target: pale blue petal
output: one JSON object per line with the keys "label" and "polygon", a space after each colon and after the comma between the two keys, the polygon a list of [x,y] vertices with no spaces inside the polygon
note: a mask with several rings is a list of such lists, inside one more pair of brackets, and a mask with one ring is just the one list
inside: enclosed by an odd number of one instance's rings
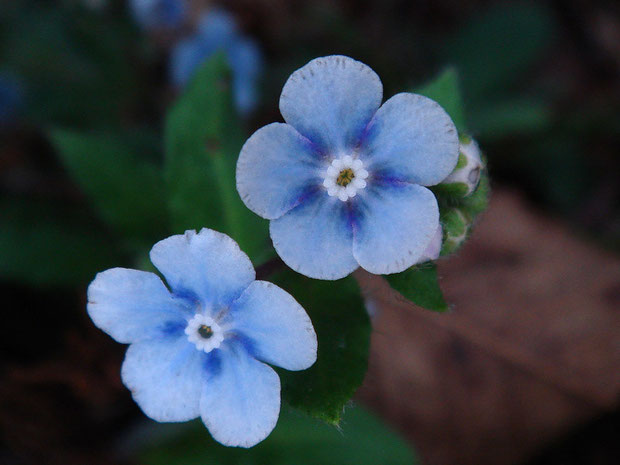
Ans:
{"label": "pale blue petal", "polygon": [[186,323],[185,315],[188,313],[187,302],[172,296],[159,277],[153,273],[123,268],[113,268],[97,274],[93,282],[89,285],[87,310],[95,325],[107,333],[117,341],[123,343],[129,343],[146,339],[169,332]]}
{"label": "pale blue petal", "polygon": [[[217,9],[203,15],[195,34],[178,42],[171,50],[170,63],[170,74],[173,84],[177,87],[182,88],[190,81],[196,71],[207,59],[215,54],[219,49],[228,53],[237,40],[238,31],[233,16],[221,10]],[[233,74],[236,78],[236,71],[233,65]]]}
{"label": "pale blue petal", "polygon": [[298,204],[312,187],[319,186],[322,182],[319,158],[308,140],[302,136],[290,125],[279,123],[272,123],[258,130],[247,140],[240,153],[237,165],[236,177],[238,192],[247,207],[263,218],[272,219],[278,218]]}
{"label": "pale blue petal", "polygon": [[160,271],[175,294],[195,298],[214,309],[229,304],[240,295],[243,291],[256,277],[252,264],[247,256],[231,238],[219,232],[204,228],[198,234],[194,231],[188,231],[183,235],[174,235],[155,244],[150,253],[151,261]]}
{"label": "pale blue petal", "polygon": [[456,128],[447,113],[434,101],[420,95],[408,93],[400,93],[385,102],[377,112],[369,126],[364,145],[362,158],[368,165],[367,169],[373,176],[381,176],[424,185],[434,185],[439,183],[451,173],[457,163],[458,155],[458,137]]}
{"label": "pale blue petal", "polygon": [[192,420],[200,415],[200,399],[205,373],[204,367],[207,354],[198,350],[187,339],[182,330],[180,336],[173,338],[163,338],[135,343],[129,346],[121,370],[122,381],[131,392],[134,399],[147,416],[159,422],[176,422]]}
{"label": "pale blue petal", "polygon": [[268,363],[290,370],[302,370],[308,368],[316,361],[317,353],[317,338],[311,321],[304,309],[290,294],[272,283],[261,281],[254,281],[233,304],[230,311],[231,325],[233,331],[249,338],[253,355],[257,358]]}
{"label": "pale blue petal", "polygon": [[323,191],[319,191],[303,203],[276,220],[270,222],[270,233],[274,247],[281,258],[292,269],[309,277],[317,279],[333,280],[343,278],[356,269],[358,265],[352,254],[353,233],[348,203],[341,202],[337,197],[330,197]]}
{"label": "pale blue petal", "polygon": [[313,60],[292,74],[284,86],[280,99],[280,110],[285,120],[313,142],[324,152],[334,153],[354,148],[367,125],[381,104],[382,96],[382,84],[376,73],[365,64],[344,56],[328,56]]}
{"label": "pale blue petal", "polygon": [[213,8],[203,14],[198,25],[198,35],[212,42],[222,44],[228,44],[239,32],[237,22],[234,16],[225,10],[218,8]]}
{"label": "pale blue petal", "polygon": [[214,50],[205,50],[202,45],[199,37],[192,37],[187,39],[181,40],[172,48],[170,55],[170,77],[174,86],[181,88],[185,86],[191,79],[197,69]]}
{"label": "pale blue petal", "polygon": [[184,0],[131,0],[130,4],[131,12],[136,22],[143,28],[175,28],[181,25],[186,16],[186,6]]}
{"label": "pale blue petal", "polygon": [[374,274],[387,274],[401,272],[416,263],[425,251],[437,230],[439,222],[439,212],[436,200],[431,191],[421,186],[403,183],[395,185],[383,185],[365,189],[364,195],[359,197],[353,245],[353,254],[361,267]]}
{"label": "pale blue petal", "polygon": [[238,37],[233,44],[229,47],[228,54],[229,61],[233,72],[233,95],[236,108],[241,114],[245,115],[252,111],[256,105],[257,101],[257,80],[263,65],[260,51],[255,41],[245,37]]}
{"label": "pale blue petal", "polygon": [[280,408],[280,379],[272,368],[253,358],[239,345],[229,344],[216,351],[219,358],[218,368],[209,374],[205,382],[200,403],[201,417],[214,439],[227,446],[251,447],[267,437],[276,425]]}

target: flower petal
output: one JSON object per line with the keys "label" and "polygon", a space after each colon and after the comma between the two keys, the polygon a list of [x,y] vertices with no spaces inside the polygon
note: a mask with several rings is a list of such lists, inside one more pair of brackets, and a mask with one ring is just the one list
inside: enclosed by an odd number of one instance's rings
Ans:
{"label": "flower petal", "polygon": [[172,296],[160,278],[153,273],[123,268],[115,268],[99,273],[89,286],[87,310],[95,325],[107,333],[117,341],[123,343],[129,343],[150,338],[165,333],[176,326],[184,324],[187,310],[187,303],[182,300]]}
{"label": "flower petal", "polygon": [[183,235],[174,235],[155,244],[150,253],[151,260],[164,276],[174,293],[178,295],[186,295],[200,299],[203,303],[216,307],[231,304],[256,277],[252,264],[247,256],[231,238],[224,234],[204,228],[198,234],[192,230],[188,231]]}
{"label": "flower petal", "polygon": [[170,78],[175,87],[181,88],[185,86],[191,79],[194,73],[206,57],[209,52],[204,50],[200,42],[199,38],[192,37],[190,38],[181,40],[171,49],[170,56],[170,69],[169,67]]}
{"label": "flower petal", "polygon": [[356,222],[354,231],[353,254],[363,269],[375,274],[385,274],[401,272],[416,263],[428,246],[436,231],[439,223],[439,212],[436,200],[431,191],[419,185],[401,183],[397,185],[382,185],[366,189],[357,206],[359,215]]}
{"label": "flower petal", "polygon": [[369,66],[345,56],[328,56],[313,60],[292,74],[285,84],[280,97],[280,110],[286,122],[317,145],[324,152],[337,152],[355,147],[367,125],[381,104],[382,96],[382,84],[376,73]]}
{"label": "flower petal", "polygon": [[233,95],[236,108],[241,114],[246,115],[255,108],[258,98],[257,94],[256,83],[263,65],[261,53],[255,41],[245,37],[238,37],[229,48],[228,52],[228,56],[233,73]]}
{"label": "flower petal", "polygon": [[320,159],[313,149],[310,142],[289,125],[280,123],[272,123],[256,131],[244,145],[239,156],[236,173],[238,191],[247,207],[263,218],[272,219],[278,218],[297,205],[302,197],[311,185],[319,185],[321,181]]}
{"label": "flower petal", "polygon": [[425,262],[429,261],[433,261],[438,259],[441,251],[443,238],[443,229],[440,223],[431,240],[422,254],[417,261],[416,264]]}
{"label": "flower petal", "polygon": [[204,368],[208,355],[198,350],[188,340],[181,330],[181,336],[155,339],[135,343],[129,346],[122,366],[121,375],[123,383],[131,390],[133,398],[148,417],[161,422],[176,422],[192,420],[200,415],[200,399],[204,378]]}
{"label": "flower petal", "polygon": [[385,102],[377,112],[369,126],[364,149],[364,164],[368,163],[370,173],[381,173],[400,180],[425,185],[434,185],[440,182],[450,174],[456,165],[458,158],[458,137],[456,128],[447,113],[436,102],[423,96],[409,93],[400,93]]}
{"label": "flower petal", "polygon": [[229,345],[216,352],[219,358],[216,371],[207,375],[200,402],[200,410],[202,419],[215,440],[227,446],[251,447],[266,438],[276,425],[280,408],[280,379],[272,368],[253,358],[239,345]]}
{"label": "flower petal", "polygon": [[262,361],[290,370],[302,370],[308,368],[316,361],[317,353],[317,338],[311,321],[304,309],[291,295],[279,287],[271,283],[263,281],[254,281],[232,305],[230,314],[234,331],[240,333],[244,336],[250,338],[253,354]]}
{"label": "flower petal", "polygon": [[307,276],[317,279],[333,280],[343,278],[356,269],[358,265],[352,254],[352,247],[353,237],[347,204],[336,197],[329,196],[324,192],[319,192],[314,196],[276,220],[270,222],[270,233],[274,247],[281,258],[292,269]]}

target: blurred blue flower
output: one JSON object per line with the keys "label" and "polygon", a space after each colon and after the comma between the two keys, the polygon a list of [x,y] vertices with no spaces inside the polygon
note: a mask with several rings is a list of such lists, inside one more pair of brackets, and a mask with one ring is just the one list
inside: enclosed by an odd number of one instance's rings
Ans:
{"label": "blurred blue flower", "polygon": [[150,259],[166,279],[169,290],[156,274],[132,269],[116,268],[99,273],[88,289],[88,312],[94,323],[119,342],[129,344],[121,372],[123,382],[131,391],[134,399],[148,417],[161,422],[177,422],[190,420],[200,416],[214,438],[226,446],[251,447],[267,437],[276,424],[280,407],[280,383],[278,375],[267,363],[291,370],[304,370],[316,361],[317,341],[311,321],[302,307],[285,291],[271,283],[255,280],[255,272],[249,259],[229,236],[207,229],[169,237],[155,244],[150,253]]}
{"label": "blurred blue flower", "polygon": [[425,97],[410,93],[397,94],[382,104],[382,84],[375,72],[366,65],[345,56],[330,56],[313,60],[290,76],[281,93],[280,110],[287,124],[273,123],[256,131],[242,148],[237,165],[237,189],[246,206],[262,217],[270,220],[270,233],[276,251],[289,267],[310,277],[321,279],[340,279],[360,266],[374,274],[389,274],[403,271],[419,261],[438,230],[439,216],[438,204],[432,192],[425,187],[440,183],[455,167],[458,156],[458,140],[456,128],[447,113],[435,102]]}
{"label": "blurred blue flower", "polygon": [[233,16],[224,11],[216,9],[209,12],[204,15],[194,35],[178,42],[172,50],[170,68],[171,80],[176,87],[181,88],[186,85],[203,62],[219,50],[225,53],[233,73],[233,95],[235,106],[240,113],[245,115],[254,109],[257,101],[256,84],[262,68],[262,57],[259,49],[254,40],[242,35]]}
{"label": "blurred blue flower", "polygon": [[10,73],[6,72],[0,72],[0,124],[5,124],[10,123],[13,119],[21,104],[23,96],[22,93],[22,87],[17,77]]}
{"label": "blurred blue flower", "polygon": [[146,29],[160,29],[158,28],[173,29],[179,27],[185,19],[187,7],[185,0],[130,0],[130,8],[133,18],[140,26]]}

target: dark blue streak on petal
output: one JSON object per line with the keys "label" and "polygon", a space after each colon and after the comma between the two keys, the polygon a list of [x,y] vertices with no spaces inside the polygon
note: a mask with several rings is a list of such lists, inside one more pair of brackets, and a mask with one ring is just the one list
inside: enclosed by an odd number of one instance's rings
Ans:
{"label": "dark blue streak on petal", "polygon": [[253,339],[252,339],[243,333],[239,332],[236,332],[233,337],[237,345],[236,349],[241,348],[248,354],[253,358],[257,358],[258,354],[257,355],[256,345]]}
{"label": "dark blue streak on petal", "polygon": [[203,361],[203,367],[205,374],[207,380],[218,376],[221,371],[221,367],[222,363],[221,359],[222,351],[219,349],[215,349],[205,355]]}
{"label": "dark blue streak on petal", "polygon": [[160,329],[163,336],[169,337],[173,337],[178,336],[183,332],[186,326],[185,322],[177,321],[167,321],[162,325]]}

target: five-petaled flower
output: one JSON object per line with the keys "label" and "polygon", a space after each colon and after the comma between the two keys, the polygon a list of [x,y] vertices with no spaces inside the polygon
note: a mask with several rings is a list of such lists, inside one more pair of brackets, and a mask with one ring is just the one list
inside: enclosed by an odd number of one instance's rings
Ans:
{"label": "five-petaled flower", "polygon": [[177,422],[190,420],[200,416],[214,438],[225,445],[251,447],[268,436],[276,424],[280,407],[280,383],[278,375],[267,363],[291,370],[303,370],[316,361],[317,340],[310,318],[291,295],[271,283],[255,280],[255,272],[249,259],[229,236],[207,229],[169,237],[155,244],[150,253],[151,260],[165,278],[170,291],[156,274],[132,269],[116,268],[99,273],[88,289],[88,312],[95,324],[119,342],[130,344],[122,368],[122,380],[146,415],[160,422]]}
{"label": "five-petaled flower", "polygon": [[382,84],[375,72],[366,65],[345,56],[330,56],[313,60],[290,76],[283,89],[280,99],[280,110],[286,123],[272,123],[256,131],[242,148],[237,166],[237,188],[247,207],[262,217],[270,220],[270,233],[275,249],[288,266],[305,275],[321,279],[337,279],[346,276],[360,266],[373,274],[399,273],[418,262],[439,227],[439,209],[433,193],[425,187],[438,184],[451,173],[457,163],[459,143],[456,128],[448,115],[436,102],[417,94],[399,93],[382,104]]}

